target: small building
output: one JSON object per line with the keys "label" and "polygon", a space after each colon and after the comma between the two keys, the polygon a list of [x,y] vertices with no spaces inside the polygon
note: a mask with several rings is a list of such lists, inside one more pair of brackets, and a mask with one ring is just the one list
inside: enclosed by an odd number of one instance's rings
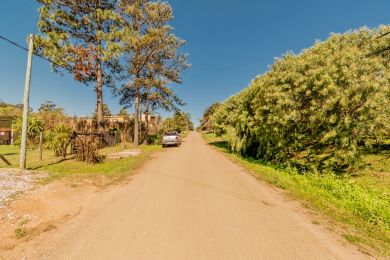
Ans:
{"label": "small building", "polygon": [[0,116],[0,145],[11,145],[13,142],[13,123],[15,119],[14,117],[8,116]]}
{"label": "small building", "polygon": [[[149,114],[148,119],[149,130],[149,134],[158,134],[158,133],[162,127],[162,119],[160,115],[157,115]],[[144,114],[142,114],[141,119],[141,120],[144,124],[146,121],[146,115]]]}
{"label": "small building", "polygon": [[[131,116],[104,116],[104,120],[107,128],[111,128],[115,127],[116,124],[120,123],[124,124],[125,123],[129,123],[134,119],[133,115],[129,115]],[[149,114],[149,121],[148,119],[149,125],[149,130],[152,131],[156,132],[160,129],[161,129],[162,120],[160,115],[155,115]],[[94,121],[95,122],[96,122],[96,118],[92,117],[82,117],[78,118],[74,118],[70,121],[73,126],[77,125],[77,122],[83,121],[87,123],[85,124],[92,125]],[[146,122],[146,115],[142,114],[140,119],[141,119],[142,124]]]}

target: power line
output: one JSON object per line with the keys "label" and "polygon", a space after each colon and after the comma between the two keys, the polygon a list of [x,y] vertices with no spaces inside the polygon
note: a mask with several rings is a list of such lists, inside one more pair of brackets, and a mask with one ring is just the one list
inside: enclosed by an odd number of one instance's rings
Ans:
{"label": "power line", "polygon": [[0,35],[0,39],[2,39],[13,45],[26,51],[28,51],[28,49],[24,47],[9,39]]}
{"label": "power line", "polygon": [[[70,72],[74,72],[72,70],[51,60],[47,58],[36,53],[34,53],[34,55],[51,63],[66,70]],[[10,39],[5,37],[1,35],[0,34],[0,39],[1,39],[27,52],[28,52],[28,49],[22,46],[14,41],[10,40]]]}

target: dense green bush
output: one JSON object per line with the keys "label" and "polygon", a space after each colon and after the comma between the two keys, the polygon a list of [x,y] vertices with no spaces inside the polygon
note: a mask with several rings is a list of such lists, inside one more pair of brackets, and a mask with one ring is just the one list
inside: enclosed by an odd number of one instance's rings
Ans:
{"label": "dense green bush", "polygon": [[[44,130],[44,124],[38,117],[34,116],[30,116],[28,119],[27,134],[27,144],[30,145],[31,149],[34,150],[35,145],[39,144],[40,135]],[[16,145],[20,145],[21,143],[22,128],[23,124],[23,119],[22,117],[18,117],[15,124],[14,133],[15,140],[14,144]]]}
{"label": "dense green bush", "polygon": [[58,157],[63,156],[61,157],[66,158],[67,153],[67,149],[69,146],[71,142],[72,132],[73,134],[72,128],[71,128],[63,124],[56,127],[51,131],[46,134],[46,147],[50,150],[54,151],[55,155]]}
{"label": "dense green bush", "polygon": [[198,128],[198,130],[203,131],[211,131],[213,123],[212,122],[212,116],[221,105],[219,102],[215,102],[217,103],[214,103],[205,110],[203,114],[201,121],[200,119],[200,124]]}
{"label": "dense green bush", "polygon": [[160,145],[162,144],[163,134],[161,131],[160,132],[154,135],[149,135],[148,145],[149,144],[156,145]]}
{"label": "dense green bush", "polygon": [[[304,50],[298,56],[290,53],[278,59],[268,72],[256,78],[246,90],[228,99],[212,116],[213,128],[216,133],[223,136],[228,141],[231,151],[247,156],[273,162],[291,164],[303,170],[311,170],[343,172],[359,165],[359,145],[370,146],[383,140],[389,133],[390,106],[389,101],[390,90],[388,61],[387,57],[373,54],[385,39],[377,37],[379,30],[362,29],[341,35],[335,34],[325,41],[316,43],[312,48]],[[390,29],[383,27],[381,31]]]}

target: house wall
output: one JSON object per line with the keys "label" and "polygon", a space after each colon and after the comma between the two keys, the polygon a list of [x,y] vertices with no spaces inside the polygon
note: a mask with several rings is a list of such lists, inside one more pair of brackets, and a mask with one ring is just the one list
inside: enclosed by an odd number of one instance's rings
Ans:
{"label": "house wall", "polygon": [[13,122],[15,119],[15,117],[5,116],[0,116],[0,145],[11,145],[12,143],[12,128]]}
{"label": "house wall", "polygon": [[0,145],[10,145],[11,143],[11,129],[0,129]]}

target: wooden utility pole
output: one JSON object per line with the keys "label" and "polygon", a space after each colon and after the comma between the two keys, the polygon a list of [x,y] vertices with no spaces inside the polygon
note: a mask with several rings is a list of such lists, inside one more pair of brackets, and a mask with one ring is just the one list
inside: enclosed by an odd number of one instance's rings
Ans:
{"label": "wooden utility pole", "polygon": [[33,34],[29,35],[29,47],[28,56],[27,67],[25,83],[25,87],[23,105],[23,115],[22,136],[21,142],[20,157],[20,167],[22,170],[26,169],[26,159],[27,137],[28,124],[29,104],[30,87],[31,71],[32,67],[33,49],[34,49],[33,42]]}
{"label": "wooden utility pole", "polygon": [[135,99],[135,106],[134,123],[134,130],[133,141],[133,145],[137,147],[139,144],[139,109],[140,111],[139,102],[139,90],[137,86],[137,91]]}

